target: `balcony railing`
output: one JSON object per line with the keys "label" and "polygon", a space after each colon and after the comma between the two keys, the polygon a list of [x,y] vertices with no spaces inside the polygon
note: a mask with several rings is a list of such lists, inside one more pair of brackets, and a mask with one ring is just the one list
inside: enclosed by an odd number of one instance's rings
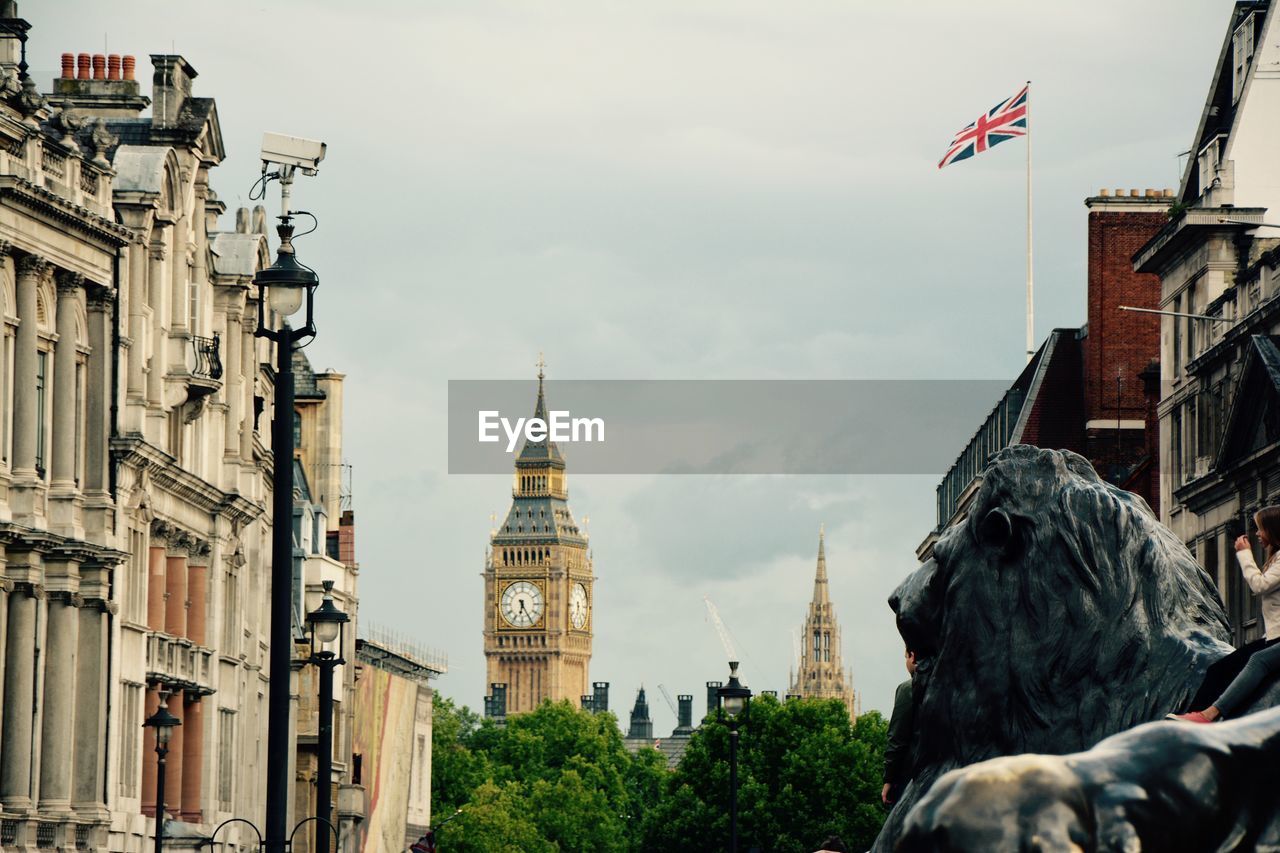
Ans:
{"label": "balcony railing", "polygon": [[211,338],[196,336],[191,338],[194,354],[194,366],[192,372],[195,377],[217,381],[221,379],[223,372],[223,368],[220,356],[220,337],[216,332]]}
{"label": "balcony railing", "polygon": [[146,663],[148,677],[154,677],[167,683],[184,684],[207,689],[211,688],[212,664],[212,651],[192,644],[190,640],[176,638],[160,633],[153,633],[148,637]]}

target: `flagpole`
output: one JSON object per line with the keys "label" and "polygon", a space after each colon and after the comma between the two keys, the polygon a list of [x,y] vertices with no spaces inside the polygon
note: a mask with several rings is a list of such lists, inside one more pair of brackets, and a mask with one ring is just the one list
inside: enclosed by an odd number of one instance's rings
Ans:
{"label": "flagpole", "polygon": [[1027,267],[1026,294],[1026,355],[1028,364],[1034,355],[1034,299],[1033,266],[1032,167],[1030,106],[1030,80],[1027,84],[1026,113],[1027,139]]}

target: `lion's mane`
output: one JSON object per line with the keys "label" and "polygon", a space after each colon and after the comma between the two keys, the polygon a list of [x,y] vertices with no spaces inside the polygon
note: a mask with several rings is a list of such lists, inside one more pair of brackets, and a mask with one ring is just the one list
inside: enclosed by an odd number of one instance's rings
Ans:
{"label": "lion's mane", "polygon": [[1210,664],[1229,651],[1227,616],[1212,581],[1178,539],[1156,519],[1142,498],[1103,482],[1086,459],[1070,452],[1015,445],[991,457],[967,518],[948,529],[935,545],[933,557],[909,577],[890,598],[903,638],[917,653],[914,779],[893,810],[877,843],[877,850],[890,850],[905,814],[938,776],[951,769],[997,756],[1030,752],[1060,754],[1087,749],[1103,738],[1161,716],[1188,701]]}

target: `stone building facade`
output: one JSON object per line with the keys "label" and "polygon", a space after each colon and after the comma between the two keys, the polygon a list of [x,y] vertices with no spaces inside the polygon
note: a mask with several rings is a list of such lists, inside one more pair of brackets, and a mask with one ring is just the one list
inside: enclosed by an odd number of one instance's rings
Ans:
{"label": "stone building facade", "polygon": [[801,637],[800,657],[791,675],[788,694],[809,698],[837,699],[845,705],[855,722],[859,712],[859,699],[853,687],[853,672],[844,668],[842,661],[840,629],[830,597],[825,551],[825,533],[820,531],[813,595],[808,607]]}
{"label": "stone building facade", "polygon": [[1280,25],[1275,2],[1241,2],[1234,3],[1179,191],[1176,215],[1133,256],[1134,269],[1160,277],[1162,308],[1170,314],[1161,318],[1161,398],[1159,403],[1161,519],[1195,552],[1205,570],[1216,579],[1233,625],[1237,645],[1259,638],[1263,631],[1257,598],[1244,586],[1233,555],[1234,538],[1253,529],[1251,515],[1263,505],[1280,503],[1280,403],[1277,386],[1280,347],[1280,231],[1274,230],[1280,208],[1280,158],[1275,157],[1274,138],[1280,127]]}
{"label": "stone building facade", "polygon": [[[167,847],[193,848],[222,821],[234,815],[262,824],[265,781],[270,525],[272,373],[269,344],[253,337],[258,312],[250,281],[270,261],[264,210],[238,212],[234,229],[218,229],[224,207],[210,186],[210,174],[225,155],[215,101],[194,94],[195,69],[181,56],[154,55],[150,96],[141,93],[134,58],[66,54],[47,97],[23,73],[24,44],[12,35],[30,30],[9,1],[0,5],[8,35],[0,41],[0,480],[0,849],[50,848],[140,851],[155,844],[157,768],[153,734],[141,725],[167,692],[169,710],[182,721],[169,746],[165,793]],[[336,579],[343,607],[355,614],[354,557],[331,556],[353,533],[344,527],[329,465],[340,456],[341,376],[306,373],[320,394],[298,400],[300,429],[309,442],[299,455],[316,497],[310,536],[297,516],[299,613],[322,579]],[[248,847],[252,836],[239,824],[218,834],[216,847]],[[344,672],[339,697],[349,696],[351,675]]]}
{"label": "stone building facade", "polygon": [[[491,693],[486,702],[486,712],[493,717],[533,710],[543,700],[576,702],[589,692],[589,668],[592,649],[593,592],[594,572],[586,534],[579,529],[569,507],[565,461],[556,443],[548,439],[526,442],[516,457],[511,508],[504,522],[491,536],[484,572],[484,649]],[[540,369],[534,417],[547,421],[543,374]]]}

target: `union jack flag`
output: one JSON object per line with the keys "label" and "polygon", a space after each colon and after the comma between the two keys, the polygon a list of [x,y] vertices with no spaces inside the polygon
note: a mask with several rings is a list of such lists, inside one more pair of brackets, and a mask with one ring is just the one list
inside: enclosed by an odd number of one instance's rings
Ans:
{"label": "union jack flag", "polygon": [[950,164],[970,157],[1006,140],[1027,135],[1028,128],[1027,107],[1029,84],[1026,84],[1016,95],[1001,102],[957,133],[944,156],[938,164],[939,169]]}

